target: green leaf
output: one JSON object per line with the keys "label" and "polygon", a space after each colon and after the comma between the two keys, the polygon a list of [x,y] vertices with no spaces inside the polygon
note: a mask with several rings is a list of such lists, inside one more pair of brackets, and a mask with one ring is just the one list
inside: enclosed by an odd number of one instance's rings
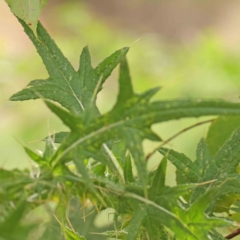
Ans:
{"label": "green leaf", "polygon": [[139,212],[138,206],[144,204],[143,208],[147,210],[147,219],[151,218],[150,219],[169,228],[174,232],[178,234],[179,239],[183,239],[187,236],[190,237],[194,237],[191,239],[197,239],[190,229],[185,223],[179,216],[179,212],[183,211],[182,215],[184,215],[185,211],[178,207],[178,197],[184,192],[188,189],[193,188],[193,185],[184,186],[178,186],[173,188],[165,187],[160,194],[158,200],[157,198],[155,202],[148,199],[142,197],[136,194],[126,192],[124,195],[125,197],[130,199],[135,200],[131,205],[136,207],[135,212]]}
{"label": "green leaf", "polygon": [[240,128],[232,136],[222,147],[214,157],[210,156],[207,145],[204,139],[201,139],[198,146],[197,153],[197,160],[193,162],[184,155],[168,149],[162,148],[158,151],[165,156],[168,150],[169,151],[168,158],[177,168],[177,179],[178,183],[182,183],[184,178],[184,183],[201,183],[198,187],[192,192],[190,202],[195,202],[200,196],[204,194],[209,187],[209,184],[201,184],[202,183],[207,182],[209,183],[211,187],[224,183],[218,195],[212,203],[212,204],[216,204],[215,212],[229,212],[230,207],[238,198],[239,191],[238,182],[238,177],[237,168],[239,164],[240,158]]}
{"label": "green leaf", "polygon": [[169,240],[169,236],[167,232],[162,225],[159,224],[158,221],[156,221],[148,216],[145,218],[145,222],[144,224],[146,227],[147,233],[149,237],[149,239],[154,240]]}
{"label": "green leaf", "polygon": [[[47,103],[50,109],[60,117],[64,123],[70,127],[72,131],[66,141],[58,150],[54,158],[56,163],[63,157],[68,154],[77,147],[83,150],[88,150],[93,152],[99,149],[102,144],[110,139],[125,139],[126,144],[132,155],[137,168],[139,176],[144,187],[146,189],[147,178],[146,169],[146,163],[141,144],[141,141],[149,136],[144,129],[148,128],[150,129],[151,124],[168,120],[175,118],[214,114],[226,114],[231,113],[240,114],[240,104],[229,103],[221,101],[203,101],[200,103],[197,101],[180,101],[156,102],[150,103],[141,98],[141,94],[139,97],[134,96],[133,98],[126,102],[127,107],[120,116],[116,108],[104,115],[97,117],[86,123],[82,117],[75,117],[51,103]],[[197,178],[198,169],[196,169],[196,176],[191,176]],[[192,181],[196,182],[196,179]]]}
{"label": "green leaf", "polygon": [[146,169],[146,162],[143,151],[142,146],[142,141],[137,132],[129,128],[128,130],[126,129],[125,135],[125,139],[127,143],[128,149],[129,149],[131,153],[137,169],[140,180],[143,186],[144,191],[146,197],[147,191],[147,185],[148,177]]}
{"label": "green leaf", "polygon": [[199,168],[187,157],[184,154],[176,152],[177,151],[166,149],[168,148],[161,148],[158,150],[163,156],[167,156],[171,163],[175,165],[177,169],[176,172],[177,175],[176,178],[178,184],[193,183],[195,183],[199,181]]}
{"label": "green leaf", "polygon": [[13,0],[5,0],[5,1],[9,6],[13,14],[24,21],[34,33],[37,37],[37,33],[36,31],[38,20],[42,11],[42,10],[48,1],[49,0],[30,0],[32,1],[26,0],[17,0],[19,1]]}
{"label": "green leaf", "polygon": [[149,189],[149,194],[150,198],[154,200],[159,193],[161,189],[163,189],[165,185],[165,181],[167,165],[167,154],[166,154],[159,165],[156,171],[152,181],[151,185]]}
{"label": "green leaf", "polygon": [[199,142],[196,153],[197,157],[194,163],[198,168],[198,175],[201,177],[199,178],[203,178],[208,170],[209,166],[210,166],[211,156],[209,152],[209,149],[207,143],[204,138],[201,138],[201,140]]}
{"label": "green leaf", "polygon": [[125,57],[122,57],[120,64],[119,79],[119,89],[118,98],[116,103],[115,108],[120,108],[125,105],[124,103],[128,100],[132,98],[135,94],[134,94],[132,85],[131,80],[129,69],[127,61]]}
{"label": "green leaf", "polygon": [[28,156],[38,164],[41,165],[46,165],[47,162],[46,159],[39,155],[34,152],[28,148],[26,147],[24,147],[25,152],[29,155]]}
{"label": "green leaf", "polygon": [[80,235],[69,228],[65,226],[64,228],[65,238],[67,240],[87,240],[82,236],[80,236]]}
{"label": "green leaf", "polygon": [[27,87],[21,91],[13,95],[10,100],[14,101],[34,99],[43,98],[55,101],[59,103],[73,113],[78,115],[86,109],[89,105],[91,103],[96,114],[97,109],[95,105],[96,95],[101,89],[106,79],[121,60],[122,56],[126,55],[128,48],[124,48],[117,51],[107,58],[94,69],[91,66],[90,56],[87,47],[83,49],[80,60],[80,66],[79,71],[75,71],[70,63],[65,57],[40,23],[39,23],[37,28],[38,40],[35,36],[24,22],[20,20],[20,22],[23,26],[25,31],[35,46],[44,63],[49,74],[49,78],[45,80],[35,80],[29,83]]}
{"label": "green leaf", "polygon": [[143,222],[145,217],[146,217],[146,211],[143,209],[139,209],[139,211],[135,212],[135,213],[132,217],[132,218],[128,227],[128,233],[126,239],[127,240],[133,240],[137,239],[137,238],[139,234],[142,223]]}
{"label": "green leaf", "polygon": [[231,136],[240,126],[240,117],[238,116],[220,116],[211,124],[207,135],[206,140],[208,144],[209,149],[212,155],[214,156],[223,145]]}
{"label": "green leaf", "polygon": [[134,180],[132,169],[132,164],[130,155],[127,155],[127,156],[124,163],[124,178],[126,183],[130,183],[135,181]]}
{"label": "green leaf", "polygon": [[209,231],[217,227],[222,227],[227,226],[231,224],[231,222],[223,218],[211,217],[207,215],[206,210],[211,203],[213,199],[217,197],[219,189],[216,188],[207,192],[203,195],[196,201],[194,203],[190,208],[182,217],[185,218],[185,221],[194,234],[199,238],[197,239],[209,239]]}
{"label": "green leaf", "polygon": [[226,178],[226,174],[230,174],[237,173],[237,168],[239,164],[240,156],[240,127],[232,136],[222,147],[215,156],[214,159],[218,168],[220,168],[219,173],[220,177],[224,178],[225,176]]}

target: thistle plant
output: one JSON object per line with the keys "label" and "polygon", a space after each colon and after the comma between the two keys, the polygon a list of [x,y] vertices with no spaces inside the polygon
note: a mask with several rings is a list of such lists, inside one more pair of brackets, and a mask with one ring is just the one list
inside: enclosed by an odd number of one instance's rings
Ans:
{"label": "thistle plant", "polygon": [[[181,239],[189,240],[196,239],[231,239],[233,234],[225,238],[215,229],[238,224],[228,217],[233,212],[239,212],[240,179],[238,169],[240,158],[240,132],[239,128],[240,103],[235,103],[210,99],[184,99],[152,101],[152,98],[161,88],[151,89],[139,94],[134,92],[127,59],[128,46],[116,51],[93,68],[88,46],[84,47],[80,56],[79,67],[76,71],[39,21],[33,24],[14,12],[13,3],[8,3],[17,17],[24,30],[36,48],[49,74],[49,78],[33,80],[22,90],[11,96],[10,101],[19,101],[39,99],[69,128],[69,132],[59,132],[44,138],[45,150],[41,155],[24,146],[27,155],[35,162],[35,169],[22,171],[0,169],[0,207],[1,211],[0,224],[0,239],[9,240],[29,239],[39,228],[39,223],[29,221],[29,214],[39,207],[44,207],[50,214],[50,218],[45,224],[39,239],[64,239],[68,240],[95,239],[160,240]],[[196,152],[196,160],[191,160],[184,154],[165,147],[166,142],[161,139],[158,133],[153,132],[151,128],[153,124],[181,118],[195,118],[202,116],[221,116],[210,120],[212,124],[206,138],[200,139]],[[116,103],[108,113],[101,114],[96,104],[97,95],[102,89],[104,83],[115,68],[119,69],[118,83],[119,89]],[[161,160],[155,170],[147,171],[147,163],[152,154],[144,154],[142,143],[144,139],[160,142],[155,151]],[[98,214],[107,209],[112,209],[113,221],[107,228],[97,229],[92,222]],[[166,172],[168,160],[176,167],[176,185],[172,187],[166,185]],[[218,130],[225,126],[225,134]],[[225,213],[224,217],[220,213]]]}

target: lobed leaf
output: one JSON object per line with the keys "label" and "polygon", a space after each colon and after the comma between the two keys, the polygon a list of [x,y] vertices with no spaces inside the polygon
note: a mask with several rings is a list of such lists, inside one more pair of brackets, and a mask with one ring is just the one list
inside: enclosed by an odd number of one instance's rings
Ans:
{"label": "lobed leaf", "polygon": [[120,61],[122,56],[126,55],[128,48],[124,48],[117,51],[107,58],[94,69],[91,66],[90,56],[87,47],[83,49],[80,60],[81,65],[80,66],[79,71],[75,71],[72,66],[68,61],[40,23],[38,23],[37,31],[38,39],[36,37],[29,28],[23,21],[19,20],[23,26],[26,33],[35,46],[49,74],[49,78],[45,80],[35,80],[29,83],[27,87],[21,91],[13,95],[10,100],[14,101],[34,99],[42,98],[56,101],[73,113],[77,115],[84,111],[87,106],[91,103],[96,114],[97,109],[95,103],[97,92],[101,90],[103,83]]}

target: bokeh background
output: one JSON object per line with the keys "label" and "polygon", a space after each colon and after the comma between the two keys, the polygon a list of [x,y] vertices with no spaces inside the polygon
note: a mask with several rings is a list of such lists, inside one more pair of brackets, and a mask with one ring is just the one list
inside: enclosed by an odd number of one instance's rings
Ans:
{"label": "bokeh background", "polygon": [[[161,86],[161,90],[154,99],[193,98],[221,98],[235,102],[239,101],[240,89],[240,13],[240,1],[236,0],[227,1],[221,0],[129,0],[49,0],[41,17],[42,22],[71,63],[77,68],[81,49],[87,44],[90,49],[94,66],[117,49],[132,45],[128,57],[135,91],[140,92],[152,87]],[[8,169],[15,168],[30,168],[30,162],[23,150],[22,145],[26,145],[34,150],[41,150],[43,146],[41,141],[45,136],[65,129],[61,122],[52,114],[40,100],[21,102],[8,102],[9,97],[27,85],[31,79],[47,79],[47,73],[35,49],[25,34],[22,28],[4,1],[0,1],[0,143],[0,166]],[[205,124],[187,132],[172,141],[168,146],[186,154],[195,160],[195,149],[200,138],[206,136],[209,125]],[[106,82],[102,91],[98,96],[97,103],[101,112],[107,112],[115,102],[118,89],[117,80],[118,72],[114,71],[112,75]],[[154,130],[165,140],[180,130],[194,123],[210,118],[204,118],[179,120],[153,126]],[[144,145],[146,153],[151,151],[157,144],[145,140]],[[149,163],[149,169],[153,168],[160,159],[159,155],[155,154]],[[174,168],[169,165],[169,185],[174,184]]]}

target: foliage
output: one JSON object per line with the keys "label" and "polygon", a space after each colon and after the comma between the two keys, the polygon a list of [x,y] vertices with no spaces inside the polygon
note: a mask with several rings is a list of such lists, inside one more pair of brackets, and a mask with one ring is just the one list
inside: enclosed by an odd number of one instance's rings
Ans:
{"label": "foliage", "polygon": [[[49,74],[49,78],[45,80],[34,80],[25,88],[11,97],[12,102],[33,99],[42,99],[50,110],[68,127],[70,131],[57,133],[44,139],[46,146],[43,154],[38,154],[27,147],[23,147],[34,163],[30,172],[15,170],[9,171],[1,169],[0,204],[2,215],[0,219],[0,239],[26,239],[37,231],[37,219],[31,220],[31,213],[37,208],[45,207],[50,214],[49,221],[43,229],[39,239],[93,239],[96,233],[98,239],[160,239],[164,240],[173,239],[225,239],[214,229],[235,224],[234,222],[217,214],[232,211],[238,212],[237,200],[239,193],[239,175],[237,170],[240,157],[238,120],[240,113],[240,104],[216,100],[176,100],[150,101],[159,88],[154,88],[140,94],[134,93],[127,60],[128,47],[120,49],[102,61],[96,68],[92,67],[89,49],[85,47],[80,55],[79,70],[75,70],[39,22],[35,34],[25,21],[18,19],[38,51]],[[197,150],[197,157],[194,162],[184,155],[173,150],[161,147],[157,151],[164,156],[156,170],[147,171],[147,160],[142,147],[142,140],[162,141],[160,137],[150,129],[153,124],[181,118],[206,116],[221,115],[212,125],[206,140],[201,138]],[[96,105],[97,94],[101,91],[104,82],[119,64],[119,91],[116,103],[108,113],[101,114]],[[92,224],[97,211],[102,211],[112,208],[114,216],[113,222],[107,229],[98,229]],[[176,186],[170,187],[165,184],[167,164],[168,160],[176,166]],[[219,132],[223,127],[225,132]]]}

